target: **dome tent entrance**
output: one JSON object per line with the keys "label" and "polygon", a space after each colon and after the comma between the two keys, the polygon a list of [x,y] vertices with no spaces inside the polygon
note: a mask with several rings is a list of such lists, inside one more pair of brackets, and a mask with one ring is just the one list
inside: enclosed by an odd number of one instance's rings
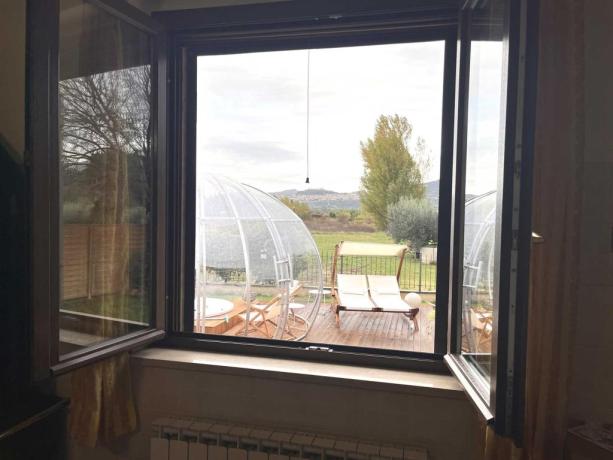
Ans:
{"label": "dome tent entrance", "polygon": [[[300,340],[307,334],[317,314],[322,295],[323,283],[321,262],[318,249],[310,233],[300,218],[276,198],[251,186],[240,184],[224,177],[201,174],[197,184],[195,268],[196,274],[194,315],[196,332],[244,335],[266,338]],[[316,290],[316,295],[305,293]],[[213,324],[221,326],[212,329]]]}

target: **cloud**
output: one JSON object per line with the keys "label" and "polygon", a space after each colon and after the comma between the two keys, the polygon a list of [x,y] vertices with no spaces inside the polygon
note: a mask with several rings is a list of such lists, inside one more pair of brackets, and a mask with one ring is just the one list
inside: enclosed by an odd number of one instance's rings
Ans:
{"label": "cloud", "polygon": [[222,159],[224,163],[231,163],[236,166],[251,165],[258,165],[282,162],[292,162],[301,160],[304,156],[304,153],[291,150],[271,141],[248,141],[223,138],[213,138],[203,144],[203,149],[211,153],[209,157]]}
{"label": "cloud", "polygon": [[[312,188],[322,187],[339,191],[356,191],[359,187],[363,167],[360,151],[360,141],[372,136],[377,118],[383,114],[401,114],[414,125],[414,138],[424,137],[432,154],[429,181],[439,178],[444,43],[431,42],[312,50],[311,54],[310,89],[310,175]],[[210,171],[230,177],[268,191],[290,188],[305,188],[306,166],[306,50],[199,57],[198,62],[198,110],[197,133],[198,164],[207,166]]]}

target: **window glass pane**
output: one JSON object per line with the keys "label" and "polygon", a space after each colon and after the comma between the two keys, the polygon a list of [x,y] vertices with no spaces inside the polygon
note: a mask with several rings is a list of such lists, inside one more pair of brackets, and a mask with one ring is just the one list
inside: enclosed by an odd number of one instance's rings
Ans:
{"label": "window glass pane", "polygon": [[90,3],[74,0],[61,0],[59,69],[60,73],[59,93],[61,210],[61,252],[60,355],[68,352],[147,327],[151,324],[152,209],[151,172],[151,46],[149,36]]}
{"label": "window glass pane", "polygon": [[480,373],[484,382],[489,382],[494,321],[497,311],[497,275],[499,271],[500,211],[499,201],[501,190],[501,173],[503,169],[505,93],[504,89],[505,55],[502,39],[502,15],[504,1],[488,2],[484,9],[477,9],[473,15],[470,49],[470,71],[468,109],[466,169],[462,309],[462,354]]}
{"label": "window glass pane", "polygon": [[[196,297],[213,297],[209,310],[214,311],[222,290],[232,291],[231,303],[244,305],[223,316],[206,320],[204,332],[258,338],[271,338],[433,353],[436,306],[437,238],[444,54],[445,43],[431,42],[202,56],[197,58],[197,210],[196,246],[208,248],[211,243],[229,255],[241,254],[245,275],[234,280],[202,279],[211,268],[205,259],[196,262]],[[367,310],[353,303],[338,309],[337,280],[333,273],[335,245],[343,241],[386,244],[403,243],[409,248],[401,263],[395,254],[345,255],[337,259],[337,273],[362,276],[366,284],[365,299],[373,307]],[[366,275],[385,276],[379,290],[378,305],[370,297]],[[229,218],[236,222],[237,232],[213,232],[212,222]],[[245,314],[249,307],[266,311],[246,326]],[[194,327],[202,333],[201,322]],[[409,303],[404,299],[412,292]]]}

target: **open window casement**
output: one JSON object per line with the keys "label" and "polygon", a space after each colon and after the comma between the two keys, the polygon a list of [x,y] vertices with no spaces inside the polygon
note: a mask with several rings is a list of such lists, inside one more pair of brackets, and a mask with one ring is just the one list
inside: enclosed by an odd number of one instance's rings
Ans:
{"label": "open window casement", "polygon": [[498,434],[512,437],[520,445],[523,418],[525,338],[530,240],[530,195],[533,99],[527,79],[533,79],[535,50],[526,48],[528,33],[534,33],[533,20],[536,9],[533,1],[486,0],[467,3],[460,13],[458,84],[456,127],[454,214],[452,249],[453,259],[451,276],[449,353],[445,357],[448,366],[460,381],[486,421],[492,425]]}
{"label": "open window casement", "polygon": [[58,372],[164,337],[165,270],[164,231],[165,185],[165,63],[162,28],[148,16],[122,1],[31,0],[28,5],[29,27],[29,167],[31,190],[31,300],[33,316],[33,380],[44,379],[51,371]]}

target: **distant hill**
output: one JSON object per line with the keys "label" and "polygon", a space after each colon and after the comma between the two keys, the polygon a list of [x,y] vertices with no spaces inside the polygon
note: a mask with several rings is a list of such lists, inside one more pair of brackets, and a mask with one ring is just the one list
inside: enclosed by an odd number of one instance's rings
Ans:
{"label": "distant hill", "polygon": [[324,189],[316,189],[302,190],[291,189],[273,193],[277,198],[285,197],[308,204],[313,211],[328,211],[344,209],[359,209],[360,205],[359,192],[342,193]]}
{"label": "distant hill", "polygon": [[[359,191],[346,193],[333,191],[321,188],[304,190],[290,189],[271,193],[278,198],[285,197],[308,204],[312,210],[322,212],[344,209],[360,209]],[[425,183],[425,196],[434,206],[438,206],[439,186],[439,180]]]}

